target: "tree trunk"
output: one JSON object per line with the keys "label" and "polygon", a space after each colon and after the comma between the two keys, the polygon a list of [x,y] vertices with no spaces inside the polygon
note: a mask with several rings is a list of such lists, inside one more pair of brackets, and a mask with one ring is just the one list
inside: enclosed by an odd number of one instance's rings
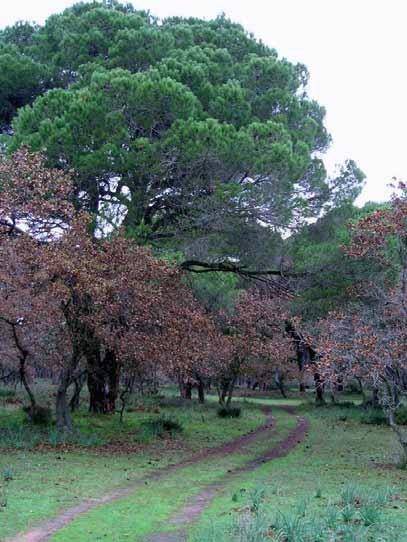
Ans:
{"label": "tree trunk", "polygon": [[90,396],[89,411],[93,413],[104,414],[114,413],[118,393],[120,372],[115,354],[109,350],[106,352],[103,361],[100,349],[100,345],[98,341],[93,341],[93,344],[89,344],[87,349],[88,377],[88,387]]}
{"label": "tree trunk", "polygon": [[378,408],[380,407],[379,392],[378,388],[376,386],[372,391],[372,407],[374,408]]}
{"label": "tree trunk", "polygon": [[34,411],[36,407],[36,402],[35,397],[28,382],[25,369],[25,357],[24,360],[23,360],[20,361],[20,368],[19,370],[21,383],[22,383],[26,391],[30,401],[31,409]]}
{"label": "tree trunk", "polygon": [[227,397],[226,406],[229,407],[231,403],[236,382],[236,377],[234,377],[229,383],[228,389],[228,393]]}
{"label": "tree trunk", "polygon": [[402,454],[400,462],[400,466],[404,469],[407,465],[407,430],[396,423],[394,416],[395,412],[394,410],[390,410],[388,413],[389,424],[392,429],[396,435],[398,439],[402,452]]}
{"label": "tree trunk", "polygon": [[70,406],[71,412],[73,412],[78,409],[80,401],[80,394],[82,390],[84,384],[86,380],[86,371],[84,371],[79,375],[73,378],[74,385],[75,387],[74,392],[70,401]]}
{"label": "tree trunk", "polygon": [[362,381],[359,377],[355,377],[356,382],[357,381],[359,388],[359,393],[361,394],[362,398],[362,406],[366,401],[366,395],[363,386]]}
{"label": "tree trunk", "polygon": [[180,381],[179,385],[180,393],[181,398],[187,400],[192,400],[192,385],[191,383],[187,383]]}
{"label": "tree trunk", "polygon": [[188,400],[192,400],[192,384],[190,383],[186,383],[184,387],[184,398]]}
{"label": "tree trunk", "polygon": [[203,381],[199,378],[198,381],[198,399],[201,404],[203,404],[205,401],[205,390]]}
{"label": "tree trunk", "polygon": [[315,387],[316,399],[316,403],[318,404],[322,404],[325,402],[324,399],[324,384],[322,379],[319,373],[315,371],[314,376]]}
{"label": "tree trunk", "polygon": [[228,392],[229,385],[229,381],[223,379],[218,387],[219,404],[223,406],[225,403]]}
{"label": "tree trunk", "polygon": [[275,374],[275,382],[279,389],[281,394],[282,394],[283,398],[287,398],[287,395],[285,389],[284,383],[284,379],[278,370],[277,370]]}
{"label": "tree trunk", "polygon": [[120,368],[118,363],[117,358],[114,352],[110,350],[106,352],[104,363],[108,384],[107,399],[107,411],[110,413],[115,413],[116,409],[116,401],[118,397],[119,393],[120,373]]}
{"label": "tree trunk", "polygon": [[71,382],[69,371],[65,370],[63,372],[56,396],[56,424],[58,431],[72,431],[72,418],[67,399],[67,391],[69,386]]}

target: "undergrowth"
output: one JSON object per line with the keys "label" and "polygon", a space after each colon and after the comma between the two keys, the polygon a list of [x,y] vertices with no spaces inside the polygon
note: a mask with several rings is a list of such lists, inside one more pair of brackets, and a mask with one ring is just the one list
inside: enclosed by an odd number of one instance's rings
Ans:
{"label": "undergrowth", "polygon": [[318,492],[308,499],[301,498],[290,510],[271,510],[268,506],[264,487],[255,488],[248,496],[245,505],[238,510],[238,515],[226,527],[224,523],[218,526],[212,523],[194,537],[193,542],[325,542],[395,542],[404,540],[400,537],[402,531],[397,524],[386,519],[385,513],[394,499],[390,491],[372,491],[356,484],[349,484],[344,487],[339,495],[323,509],[314,507],[312,501]]}

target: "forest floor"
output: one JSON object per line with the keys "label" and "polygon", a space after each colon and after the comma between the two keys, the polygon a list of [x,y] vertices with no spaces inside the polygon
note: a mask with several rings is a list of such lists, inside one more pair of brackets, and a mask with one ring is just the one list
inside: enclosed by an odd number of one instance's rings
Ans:
{"label": "forest floor", "polygon": [[[187,407],[171,399],[162,399],[136,407],[126,414],[122,425],[113,417],[92,419],[83,412],[79,413],[76,420],[84,436],[96,432],[95,441],[85,446],[75,443],[57,444],[48,437],[47,442],[24,447],[24,435],[20,435],[20,450],[4,449],[0,451],[0,472],[11,472],[12,480],[1,482],[0,541],[31,528],[31,538],[17,537],[15,541],[51,540],[55,542],[92,541],[149,541],[154,542],[182,540],[221,542],[249,510],[255,509],[260,499],[269,512],[284,514],[306,506],[314,515],[336,503],[341,492],[350,482],[366,493],[386,491],[391,497],[381,516],[391,537],[369,538],[369,540],[407,540],[407,473],[396,467],[394,437],[387,427],[363,424],[357,408],[339,407],[315,408],[295,397],[288,400],[259,397],[246,401],[239,399],[243,408],[242,417],[235,419],[222,419],[217,416],[215,404],[200,405],[194,402]],[[181,433],[172,435],[145,435],[145,422],[164,415],[178,419],[184,428]],[[3,403],[0,412],[0,429],[16,427],[19,414],[15,403]],[[287,404],[296,405],[296,415],[275,406]],[[263,407],[272,408],[273,422],[271,426]],[[310,429],[305,433],[304,418],[310,419]],[[285,456],[288,449],[296,445],[295,449]],[[104,442],[96,440],[98,433]]]}

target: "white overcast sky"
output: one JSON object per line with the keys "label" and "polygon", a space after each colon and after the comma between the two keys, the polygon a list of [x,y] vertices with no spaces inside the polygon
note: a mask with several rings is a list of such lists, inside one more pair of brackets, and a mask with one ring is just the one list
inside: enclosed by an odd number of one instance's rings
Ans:
{"label": "white overcast sky", "polygon": [[[222,12],[241,24],[289,60],[303,62],[311,72],[309,94],[327,108],[326,124],[333,137],[333,143],[327,157],[327,163],[330,167],[348,158],[354,158],[367,176],[368,181],[361,200],[383,200],[388,194],[387,185],[393,176],[407,181],[406,133],[407,129],[407,0],[133,0],[135,8],[150,10],[152,14],[162,17],[175,15],[211,18]],[[73,0],[0,0],[0,28],[20,20],[30,20],[42,23],[47,16],[73,4]]]}

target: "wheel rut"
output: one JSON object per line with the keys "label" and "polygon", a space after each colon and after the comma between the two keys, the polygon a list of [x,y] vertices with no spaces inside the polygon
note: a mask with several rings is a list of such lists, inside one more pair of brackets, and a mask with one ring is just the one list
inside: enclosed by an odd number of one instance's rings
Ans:
{"label": "wheel rut", "polygon": [[[219,446],[208,448],[193,454],[188,458],[180,462],[164,467],[153,472],[136,481],[130,485],[110,492],[98,498],[89,499],[67,509],[51,519],[43,522],[26,532],[20,533],[13,537],[9,538],[4,542],[43,542],[48,540],[55,534],[81,515],[86,513],[98,507],[126,497],[149,482],[158,481],[168,475],[182,468],[200,463],[208,459],[224,456],[235,452],[247,445],[253,443],[262,435],[274,431],[274,424],[270,407],[263,406],[261,408],[267,415],[265,423],[256,429]],[[171,540],[171,537],[165,540]]]}
{"label": "wheel rut", "polygon": [[[283,440],[264,454],[227,473],[222,479],[213,484],[210,484],[205,487],[197,494],[179,511],[167,521],[167,526],[171,526],[173,529],[167,531],[157,532],[145,539],[146,542],[186,542],[188,535],[187,530],[190,525],[194,523],[215,498],[222,493],[227,483],[242,474],[253,470],[265,463],[286,455],[299,444],[302,442],[309,428],[309,423],[308,419],[298,417],[296,428]],[[293,415],[293,409],[289,407],[283,407]]]}

